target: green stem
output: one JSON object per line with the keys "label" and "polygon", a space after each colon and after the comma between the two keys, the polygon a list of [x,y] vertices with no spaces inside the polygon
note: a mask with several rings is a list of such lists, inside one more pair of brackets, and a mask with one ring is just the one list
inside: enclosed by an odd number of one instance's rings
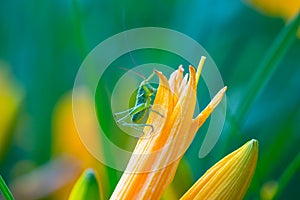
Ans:
{"label": "green stem", "polygon": [[266,55],[258,67],[256,68],[257,70],[256,74],[254,75],[250,82],[247,94],[243,98],[241,102],[242,103],[236,116],[239,121],[243,122],[246,115],[254,102],[263,90],[265,86],[266,86],[272,75],[277,68],[280,62],[291,45],[297,36],[297,32],[299,28],[300,24],[300,11],[295,18],[289,23],[287,25],[279,34],[270,48],[267,52]]}
{"label": "green stem", "polygon": [[6,199],[7,200],[14,200],[14,198],[8,187],[3,179],[1,175],[0,176],[0,189],[3,195]]}
{"label": "green stem", "polygon": [[274,199],[278,199],[280,196],[282,192],[287,185],[288,183],[292,178],[295,173],[299,170],[300,170],[300,153],[298,153],[298,155],[296,157],[290,164],[284,172],[280,178],[278,182],[278,188],[276,193]]}
{"label": "green stem", "polygon": [[[263,90],[265,86],[266,86],[272,75],[277,68],[281,60],[293,42],[296,38],[297,34],[300,24],[300,11],[296,17],[287,24],[285,28],[284,27],[273,43],[260,64],[256,69],[256,73],[251,80],[248,86],[247,93],[243,97],[240,102],[241,102],[238,110],[235,116],[229,114],[228,118],[232,118],[230,121],[231,125],[230,126],[230,131],[231,137],[238,139],[241,135],[240,130],[247,114],[255,100],[260,94]],[[227,142],[230,143],[230,141]]]}
{"label": "green stem", "polygon": [[78,2],[78,0],[73,0],[72,3],[73,12],[74,22],[74,28],[76,36],[76,39],[78,43],[78,45],[82,59],[84,59],[88,52],[87,51],[83,35],[82,20],[82,16],[80,6]]}

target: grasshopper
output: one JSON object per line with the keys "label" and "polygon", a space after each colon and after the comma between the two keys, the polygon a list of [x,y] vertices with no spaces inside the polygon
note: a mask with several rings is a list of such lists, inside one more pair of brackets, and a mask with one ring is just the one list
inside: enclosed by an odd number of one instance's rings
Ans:
{"label": "grasshopper", "polygon": [[[140,124],[139,122],[146,116],[149,111],[155,112],[157,114],[162,117],[165,117],[160,113],[152,109],[151,100],[152,102],[152,97],[154,97],[157,90],[156,88],[152,87],[150,83],[149,82],[151,78],[155,75],[154,71],[149,77],[141,82],[138,88],[134,107],[124,111],[116,113],[114,113],[114,117],[118,120],[116,120],[117,123],[122,125],[131,127],[139,131],[138,127],[145,127],[147,126],[151,128],[151,132],[155,131],[153,125],[149,124]],[[131,123],[129,123],[125,121],[127,118],[131,118]],[[124,115],[125,113],[125,116],[121,117],[122,118],[117,119],[120,115]]]}

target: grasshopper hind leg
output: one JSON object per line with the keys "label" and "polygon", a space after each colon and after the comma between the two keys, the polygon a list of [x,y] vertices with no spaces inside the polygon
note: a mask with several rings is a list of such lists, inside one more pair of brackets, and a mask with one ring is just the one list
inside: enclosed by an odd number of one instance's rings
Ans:
{"label": "grasshopper hind leg", "polygon": [[140,131],[142,130],[138,128],[142,127],[140,128],[146,127],[146,126],[151,128],[151,132],[150,132],[151,134],[154,130],[154,129],[153,125],[149,124],[137,124],[133,123],[121,122],[121,125],[130,127],[138,131]]}

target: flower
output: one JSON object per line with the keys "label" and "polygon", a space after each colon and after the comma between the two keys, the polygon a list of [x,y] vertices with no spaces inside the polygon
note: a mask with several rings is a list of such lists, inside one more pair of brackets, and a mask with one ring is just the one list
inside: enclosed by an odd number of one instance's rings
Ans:
{"label": "flower", "polygon": [[191,199],[242,199],[246,193],[251,181],[253,175],[255,170],[258,154],[258,142],[255,140],[251,140],[237,150],[228,155],[221,160],[207,171],[190,189],[180,200]]}
{"label": "flower", "polygon": [[285,19],[290,19],[298,13],[300,8],[300,1],[298,0],[280,1],[282,0],[250,0],[249,3],[250,3],[257,9],[271,16],[277,16],[281,17]]}
{"label": "flower", "polygon": [[[221,100],[227,88],[225,87],[219,91],[206,108],[193,120],[193,116],[196,102],[196,88],[205,59],[206,58],[202,56],[197,71],[191,66],[189,66],[189,79],[187,74],[183,78],[183,69],[180,65],[178,69],[172,73],[169,80],[159,71],[155,71],[159,78],[160,82],[152,110],[153,109],[157,111],[150,113],[147,123],[153,125],[153,130],[149,127],[145,127],[143,136],[139,140],[134,150],[125,172],[124,172],[110,199],[159,199],[168,185],[172,182],[180,160],[192,141],[197,131]],[[164,117],[158,116],[157,113],[158,112],[162,113]]]}
{"label": "flower", "polygon": [[[182,197],[181,200],[192,199],[234,199],[238,200],[243,198],[247,191],[255,171],[258,155],[258,144],[257,140],[252,139],[241,147],[228,155],[221,160],[208,170]],[[98,192],[97,183],[94,177],[85,175],[79,178],[72,191],[72,196],[79,200],[85,199],[86,195],[90,195],[88,191],[93,191],[97,197],[99,196]],[[159,199],[159,196],[155,195],[156,191],[151,189],[151,185],[148,189],[148,194],[144,196],[138,196],[139,191],[135,189],[140,186],[142,190],[147,190],[144,186],[144,182],[136,182],[129,186],[137,193],[132,193],[132,197],[124,196],[119,196],[118,199],[128,199],[138,197],[138,199]],[[159,184],[165,180],[163,179],[156,179],[157,183],[153,181],[153,184],[157,184],[163,187],[163,184]],[[172,191],[168,196],[170,198],[177,199]],[[117,196],[112,196],[111,199],[117,199]],[[147,179],[146,173],[141,175]],[[132,183],[131,180],[127,180],[127,181]],[[126,190],[130,188],[122,188]],[[267,200],[271,198],[263,198]],[[126,181],[121,184],[126,184]],[[153,173],[152,171],[147,173]],[[168,175],[172,177],[172,174]],[[155,177],[154,175],[149,177]]]}
{"label": "flower", "polygon": [[[65,199],[69,196],[69,192],[77,178],[83,170],[87,168],[91,168],[95,169],[101,180],[100,188],[104,191],[108,191],[108,175],[106,167],[90,154],[81,141],[75,125],[73,120],[72,101],[72,93],[68,92],[61,97],[57,103],[54,110],[53,117],[53,158],[68,158],[68,165],[70,172],[74,166],[78,166],[72,177],[71,175],[67,177],[71,180],[64,180],[68,183],[65,186],[55,193],[54,198],[59,199]],[[92,101],[89,97],[84,91],[81,91],[80,94],[79,104],[77,106],[84,111],[80,119],[86,130],[90,130],[91,133],[94,133],[95,131],[96,122],[91,119],[91,113],[88,112],[92,109],[87,109],[92,106]],[[86,133],[88,134],[89,141],[93,141],[93,145],[94,144],[101,147],[101,142],[94,138],[92,134]],[[103,196],[106,197],[107,193],[102,193]]]}
{"label": "flower", "polygon": [[17,119],[18,115],[19,108],[21,107],[22,101],[24,97],[24,93],[23,89],[16,81],[10,72],[7,65],[2,61],[0,61],[0,109],[1,113],[0,118],[0,161],[3,159],[10,145],[13,134],[11,134]]}
{"label": "flower", "polygon": [[[173,187],[166,188],[172,182],[180,161],[184,153],[191,143],[197,131],[217,105],[219,104],[226,90],[226,87],[220,90],[205,109],[193,120],[193,116],[196,98],[196,87],[199,80],[200,74],[205,58],[202,56],[197,71],[191,65],[189,68],[190,75],[183,76],[183,70],[181,66],[171,75],[169,80],[160,72],[156,72],[160,79],[160,83],[153,107],[155,111],[150,113],[147,123],[149,125],[144,128],[144,134],[139,140],[126,169],[115,189],[110,199],[160,199],[165,191],[166,192],[164,197],[177,199]],[[181,199],[242,199],[246,193],[255,171],[258,154],[258,142],[255,140],[251,140],[237,150],[225,157],[210,169],[183,195]],[[73,191],[78,191],[82,189],[76,184]],[[163,115],[158,116],[158,112]]]}

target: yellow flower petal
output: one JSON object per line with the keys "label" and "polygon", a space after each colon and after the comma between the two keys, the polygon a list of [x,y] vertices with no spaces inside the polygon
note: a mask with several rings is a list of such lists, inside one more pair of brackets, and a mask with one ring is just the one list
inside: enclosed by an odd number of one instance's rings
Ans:
{"label": "yellow flower petal", "polygon": [[20,86],[15,80],[12,76],[10,72],[7,67],[8,67],[4,62],[0,61],[0,118],[0,162],[5,155],[7,150],[10,145],[12,136],[13,136],[10,131],[14,124],[18,114],[18,110],[20,107],[24,96],[24,92]]}
{"label": "yellow flower petal", "polygon": [[242,199],[246,193],[252,179],[255,170],[258,154],[258,142],[255,140],[251,140],[237,150],[233,152],[225,157],[206,172],[190,189],[180,200],[193,199],[233,199],[237,200]]}
{"label": "yellow flower petal", "polygon": [[[79,173],[87,168],[91,168],[95,169],[101,180],[100,186],[101,186],[103,192],[110,190],[108,185],[109,179],[105,165],[100,162],[90,154],[82,142],[76,128],[73,117],[72,102],[72,95],[70,91],[64,95],[60,99],[55,107],[53,117],[53,141],[52,145],[53,153],[53,157],[69,156],[75,160],[80,163],[80,171],[76,172]],[[88,140],[91,144],[96,145],[100,150],[102,147],[101,142],[93,136],[97,122],[93,121],[90,116],[93,115],[89,112],[91,111],[92,99],[82,90],[80,93],[80,99],[77,99],[77,106],[84,111],[84,114],[80,116],[80,120],[85,129],[90,131],[86,132]],[[73,178],[67,182],[69,183],[61,189],[55,193],[54,198],[57,199],[66,199],[68,196],[73,184],[77,180]],[[103,193],[104,197],[108,198],[108,194]]]}
{"label": "yellow flower petal", "polygon": [[286,1],[280,0],[250,0],[249,3],[259,10],[262,11],[267,14],[272,16],[276,16],[281,17],[285,19],[290,19],[298,13],[300,9],[300,1],[298,0],[290,0]]}
{"label": "yellow flower petal", "polygon": [[164,117],[159,116],[154,112],[150,113],[147,123],[152,125],[154,130],[149,127],[145,127],[143,136],[139,140],[127,167],[110,199],[159,199],[166,188],[170,184],[173,179],[180,160],[192,141],[198,129],[215,107],[220,101],[227,88],[222,89],[215,99],[214,98],[208,107],[194,120],[193,117],[196,101],[196,89],[200,74],[201,69],[204,61],[202,60],[199,65],[197,72],[191,65],[189,68],[189,79],[187,74],[183,79],[183,70],[181,66],[171,75],[169,81],[161,72],[155,71],[159,78],[160,82],[154,103],[153,109],[163,114]]}

